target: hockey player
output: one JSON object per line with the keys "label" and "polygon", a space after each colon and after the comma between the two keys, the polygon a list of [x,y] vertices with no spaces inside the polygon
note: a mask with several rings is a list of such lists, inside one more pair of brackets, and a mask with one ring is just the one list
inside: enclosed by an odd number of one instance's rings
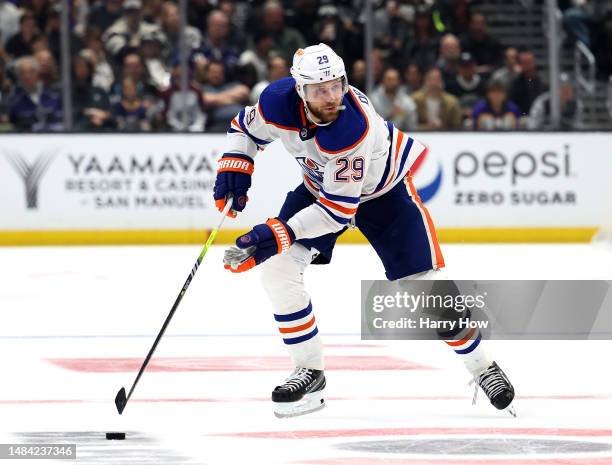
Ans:
{"label": "hockey player", "polygon": [[[324,406],[325,377],[322,345],[309,296],[303,286],[303,272],[310,263],[325,264],[330,262],[336,239],[351,225],[358,227],[372,245],[382,262],[389,280],[435,278],[434,272],[445,266],[431,217],[419,198],[411,180],[410,166],[428,150],[422,143],[403,133],[380,117],[364,94],[348,84],[343,60],[328,46],[321,44],[296,51],[290,76],[271,83],[262,93],[257,104],[245,108],[232,121],[228,131],[226,150],[220,160],[213,194],[217,207],[222,210],[230,193],[234,197],[229,215],[234,217],[246,207],[256,153],[278,138],[303,169],[303,183],[289,193],[277,217],[269,219],[237,239],[236,246],[227,250],[224,259],[226,269],[240,273],[261,264],[263,285],[273,305],[275,321],[295,366],[294,372],[271,393],[275,412],[278,417],[293,416],[318,410]],[[504,373],[485,351],[478,332],[446,335],[448,343],[463,360],[474,379],[497,409],[507,408],[513,400],[514,390]]]}

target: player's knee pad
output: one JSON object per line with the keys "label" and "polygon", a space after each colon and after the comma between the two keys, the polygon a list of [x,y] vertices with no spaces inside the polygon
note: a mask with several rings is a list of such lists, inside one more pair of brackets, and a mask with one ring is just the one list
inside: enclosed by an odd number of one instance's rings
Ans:
{"label": "player's knee pad", "polygon": [[299,244],[294,244],[287,252],[270,258],[261,265],[261,279],[263,286],[272,302],[276,311],[285,312],[291,311],[308,305],[309,297],[304,288],[303,279],[303,274],[305,269],[312,259],[312,254],[310,250]]}

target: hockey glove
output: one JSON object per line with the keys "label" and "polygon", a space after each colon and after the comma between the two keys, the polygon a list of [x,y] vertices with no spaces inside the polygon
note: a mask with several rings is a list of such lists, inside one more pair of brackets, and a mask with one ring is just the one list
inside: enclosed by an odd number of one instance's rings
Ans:
{"label": "hockey glove", "polygon": [[266,260],[275,255],[285,252],[292,245],[295,240],[295,235],[291,228],[283,221],[277,218],[271,218],[266,223],[257,225],[249,232],[239,237],[236,241],[236,247],[231,247],[225,252],[224,259],[224,267],[234,273],[240,273],[248,270],[262,263]]}
{"label": "hockey glove", "polygon": [[254,169],[254,164],[252,159],[248,156],[235,154],[224,154],[219,161],[216,180],[214,187],[214,197],[216,206],[219,211],[223,211],[226,203],[226,199],[229,194],[233,194],[233,204],[227,215],[233,218],[237,217],[237,212],[241,212],[245,207],[248,200],[247,192],[251,185],[251,179]]}

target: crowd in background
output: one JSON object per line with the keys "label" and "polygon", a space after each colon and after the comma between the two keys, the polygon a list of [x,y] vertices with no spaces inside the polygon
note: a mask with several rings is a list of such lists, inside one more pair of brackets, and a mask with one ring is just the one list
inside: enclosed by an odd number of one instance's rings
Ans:
{"label": "crowd in background", "polygon": [[[189,0],[184,42],[187,49],[187,91],[183,95],[179,48],[180,15],[177,4],[171,0],[72,0],[70,18],[71,79],[74,129],[81,131],[226,131],[229,122],[245,105],[255,102],[268,83],[288,75],[293,53],[300,47],[323,42],[331,46],[345,61],[351,85],[365,91],[366,65],[363,56],[364,17],[363,0],[289,0]],[[486,16],[478,11],[479,0],[385,0],[375,4],[373,70],[376,85],[369,97],[381,115],[403,130],[512,129],[544,129],[549,124],[550,98],[532,52],[500,42],[489,33]],[[64,130],[61,91],[61,3],[56,0],[0,0],[0,129],[19,132]],[[603,74],[610,74],[610,48],[612,41],[612,9],[600,8],[598,1],[560,0],[569,41],[580,40],[595,52]],[[578,127],[581,109],[569,77],[561,77],[562,128],[567,129]]]}

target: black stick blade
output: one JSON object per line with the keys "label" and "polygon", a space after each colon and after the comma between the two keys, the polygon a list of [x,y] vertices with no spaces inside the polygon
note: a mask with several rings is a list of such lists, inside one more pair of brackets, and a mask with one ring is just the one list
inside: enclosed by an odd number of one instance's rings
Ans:
{"label": "black stick blade", "polygon": [[124,387],[122,387],[118,392],[115,398],[115,403],[118,413],[121,415],[126,405],[127,401],[126,395],[126,391]]}

